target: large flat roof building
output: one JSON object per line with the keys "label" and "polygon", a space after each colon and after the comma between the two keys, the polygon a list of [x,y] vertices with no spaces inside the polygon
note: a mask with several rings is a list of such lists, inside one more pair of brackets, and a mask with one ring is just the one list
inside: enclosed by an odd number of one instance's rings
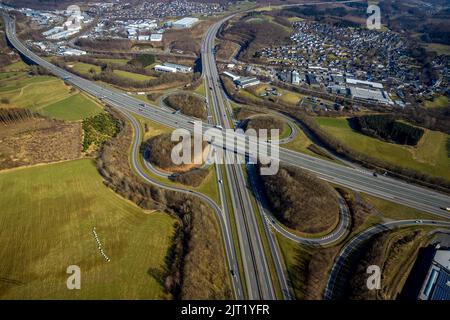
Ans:
{"label": "large flat roof building", "polygon": [[369,89],[357,87],[350,87],[350,93],[352,97],[352,98],[357,99],[373,101],[385,104],[393,104],[392,100],[389,97],[385,91],[379,90]]}
{"label": "large flat roof building", "polygon": [[177,69],[172,67],[161,65],[157,65],[154,67],[155,71],[165,72],[174,73],[178,72],[177,71]]}
{"label": "large flat roof building", "polygon": [[182,65],[178,64],[170,63],[163,63],[164,66],[176,69],[177,72],[185,73],[189,73],[193,71],[192,67]]}
{"label": "large flat roof building", "polygon": [[229,77],[234,81],[235,81],[241,77],[239,76],[234,74],[234,73],[228,71],[224,71],[226,72],[223,72],[223,74]]}
{"label": "large flat roof building", "polygon": [[433,260],[424,282],[418,298],[421,300],[450,300],[450,249],[443,250],[436,250]]}
{"label": "large flat roof building", "polygon": [[252,86],[257,85],[260,83],[260,80],[255,77],[241,77],[235,81],[236,85],[239,87],[244,88]]}
{"label": "large flat roof building", "polygon": [[291,83],[295,85],[299,85],[300,83],[300,75],[298,71],[294,70],[293,72],[292,70],[291,77]]}
{"label": "large flat roof building", "polygon": [[383,89],[383,85],[380,83],[373,82],[360,80],[351,78],[346,78],[346,81],[347,85],[351,85],[365,87],[370,88]]}
{"label": "large flat roof building", "polygon": [[161,42],[162,40],[163,35],[160,33],[155,33],[150,35],[150,41],[153,42]]}
{"label": "large flat roof building", "polygon": [[175,28],[189,28],[199,21],[199,19],[197,18],[190,17],[186,17],[184,18],[183,18],[174,22],[173,22],[172,26]]}

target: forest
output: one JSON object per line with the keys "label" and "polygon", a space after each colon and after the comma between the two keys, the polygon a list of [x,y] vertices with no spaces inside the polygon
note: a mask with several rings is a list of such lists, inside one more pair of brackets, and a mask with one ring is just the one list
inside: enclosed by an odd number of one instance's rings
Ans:
{"label": "forest", "polygon": [[370,136],[390,142],[407,145],[415,146],[423,136],[425,130],[413,126],[403,122],[396,121],[394,117],[389,115],[366,115],[364,116],[356,117],[349,119],[350,125],[356,130],[366,135]]}

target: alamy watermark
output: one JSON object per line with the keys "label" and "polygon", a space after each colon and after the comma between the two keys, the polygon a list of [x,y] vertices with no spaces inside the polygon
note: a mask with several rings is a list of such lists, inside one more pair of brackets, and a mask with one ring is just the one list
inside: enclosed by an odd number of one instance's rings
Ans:
{"label": "alamy watermark", "polygon": [[381,10],[379,6],[377,5],[369,5],[366,12],[370,15],[367,19],[366,24],[368,29],[371,30],[380,30],[381,28]]}
{"label": "alamy watermark", "polygon": [[77,290],[81,289],[81,270],[79,266],[75,265],[71,265],[67,267],[66,272],[71,275],[67,278],[66,283],[66,285],[69,290],[72,290],[77,289]]}
{"label": "alamy watermark", "polygon": [[[180,143],[175,145],[171,152],[171,160],[176,165],[192,165],[190,164],[200,165],[204,163],[209,164],[261,164],[260,169],[261,175],[274,175],[278,172],[279,166],[279,129],[270,129],[270,139],[268,139],[268,129],[261,129],[257,132],[253,129],[247,129],[245,132],[241,129],[224,129],[219,126],[203,130],[203,126],[201,121],[195,121],[193,138],[189,131],[181,128],[173,131],[171,137],[171,141]],[[208,153],[203,152],[203,144],[206,140],[210,145]]]}
{"label": "alamy watermark", "polygon": [[367,267],[366,273],[371,275],[367,278],[366,283],[366,285],[369,290],[379,290],[381,287],[381,270],[379,266],[375,265],[371,265]]}

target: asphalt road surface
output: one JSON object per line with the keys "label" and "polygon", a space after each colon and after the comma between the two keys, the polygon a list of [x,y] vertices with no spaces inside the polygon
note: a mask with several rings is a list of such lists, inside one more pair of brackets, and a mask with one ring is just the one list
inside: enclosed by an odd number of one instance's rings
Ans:
{"label": "asphalt road surface", "polygon": [[[362,192],[437,215],[448,218],[450,213],[441,208],[450,206],[450,196],[388,177],[374,177],[370,172],[347,167],[331,162],[295,152],[284,148],[279,148],[280,161],[303,168],[312,172],[322,179]],[[97,84],[72,74],[52,64],[36,55],[23,45],[16,37],[14,21],[5,15],[6,31],[9,42],[25,57],[31,61],[42,66],[65,81],[98,98],[122,111],[134,113],[173,128],[184,128],[193,132],[192,118],[149,105],[118,90]],[[232,192],[234,211],[246,213],[236,217],[237,227],[242,238],[246,240],[240,242],[241,249],[248,253],[243,255],[243,259],[248,259],[247,270],[245,270],[246,278],[250,279],[250,298],[259,299],[271,299],[275,298],[273,287],[268,270],[267,261],[263,250],[254,212],[249,199],[245,179],[238,165],[232,165],[227,172],[227,177],[234,189],[241,192]],[[226,101],[216,74],[208,79],[208,72],[205,76],[211,87],[213,101],[207,101],[218,108],[214,110],[217,123],[227,128]],[[238,153],[246,153],[248,143],[241,135],[234,135],[237,141]],[[202,53],[206,56],[204,68],[208,65],[212,71],[215,67],[215,62],[212,55],[204,54],[213,48],[205,46]],[[204,44],[212,43],[220,24],[216,24],[208,32],[210,38]],[[203,132],[214,127],[212,123],[203,123]],[[229,212],[221,216],[225,221],[224,225],[229,225]],[[225,144],[225,149],[234,150],[234,144]],[[224,190],[222,186],[220,193],[221,199],[225,200]],[[220,171],[218,180],[222,180]],[[223,207],[221,211],[228,211]],[[258,269],[257,273],[251,270]],[[232,268],[237,271],[236,267]]]}
{"label": "asphalt road surface", "polygon": [[351,263],[347,263],[350,256],[356,251],[361,248],[361,245],[375,235],[386,231],[390,231],[398,228],[416,226],[423,226],[446,227],[450,228],[450,222],[445,221],[425,220],[403,220],[399,221],[394,221],[376,225],[358,234],[344,246],[336,259],[330,274],[323,298],[329,300],[338,298],[342,291],[345,284]]}
{"label": "asphalt road surface", "polygon": [[[233,210],[237,228],[238,237],[245,276],[247,282],[248,295],[250,299],[275,299],[276,297],[270,273],[267,259],[259,230],[256,214],[254,210],[244,174],[243,169],[240,164],[224,165],[232,201]],[[227,17],[209,28],[204,38],[201,49],[202,57],[203,74],[206,87],[206,94],[208,98],[208,107],[216,124],[220,125],[224,128],[231,128],[227,115],[227,111],[226,100],[222,95],[214,54],[214,40],[217,33],[223,22],[231,17]],[[235,153],[230,151],[225,151],[225,157],[231,160]]]}
{"label": "asphalt road surface", "polygon": [[[314,173],[319,177],[327,181],[358,191],[441,216],[449,217],[450,213],[441,208],[450,207],[450,196],[389,177],[375,177],[367,172],[343,166],[332,162],[289,150],[280,147],[279,151],[280,161],[292,165],[298,166]],[[168,111],[148,104],[144,106],[142,101],[132,97],[118,90],[100,85],[84,79],[60,68],[39,57],[24,46],[16,37],[14,20],[6,18],[6,33],[11,44],[24,56],[30,60],[42,66],[58,77],[88,93],[106,102],[112,102],[121,109],[131,112],[173,128],[184,128],[193,132],[192,118],[179,114],[174,114]],[[212,129],[212,125],[203,123],[203,130]],[[240,144],[238,152],[245,150],[245,144]],[[225,148],[233,149],[235,145],[224,145]],[[236,139],[241,139],[237,135]]]}

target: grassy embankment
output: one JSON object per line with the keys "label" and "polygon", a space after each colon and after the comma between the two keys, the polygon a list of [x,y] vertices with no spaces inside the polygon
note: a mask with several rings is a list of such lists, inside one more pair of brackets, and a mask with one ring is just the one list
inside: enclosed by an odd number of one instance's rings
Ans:
{"label": "grassy embankment", "polygon": [[424,45],[427,51],[434,52],[435,52],[440,55],[450,55],[450,45],[448,45],[437,43],[426,43]]}
{"label": "grassy embankment", "polygon": [[77,90],[66,85],[63,81],[51,76],[29,76],[27,73],[27,66],[21,62],[17,62],[3,69],[0,78],[0,98],[8,103],[2,103],[0,107],[14,107],[30,109],[46,116],[58,119],[74,121],[83,119],[101,112],[102,108],[100,104]]}
{"label": "grassy embankment", "polygon": [[[120,77],[132,80],[140,81],[144,81],[152,79],[154,79],[154,77],[146,75],[131,72],[120,70],[114,70],[113,73]],[[101,67],[98,66],[93,64],[90,64],[82,62],[75,62],[77,63],[70,64],[74,70],[80,73],[84,74],[88,74],[91,70],[95,70],[96,74],[101,72]],[[118,59],[112,59],[114,60],[109,62],[113,63],[117,63],[118,62],[113,62],[117,60]],[[120,61],[123,59],[119,59]],[[101,60],[104,61],[105,59]]]}
{"label": "grassy embankment", "polygon": [[[141,166],[147,174],[153,179],[166,184],[200,192],[208,196],[220,205],[221,201],[220,200],[219,192],[217,182],[217,176],[215,171],[214,166],[210,166],[209,169],[210,173],[201,184],[197,187],[192,187],[184,185],[180,183],[173,182],[168,179],[158,176],[154,174],[150,171],[146,169],[144,165]],[[136,118],[138,119],[144,129],[143,141],[146,141],[156,136],[172,132],[172,129],[160,124],[154,122],[148,119],[146,119],[137,116]]]}
{"label": "grassy embankment", "polygon": [[432,100],[426,100],[425,103],[425,107],[430,109],[435,108],[441,108],[450,107],[450,98],[446,96],[442,95],[437,97],[436,97]]}
{"label": "grassy embankment", "polygon": [[[263,84],[258,86],[254,89],[254,93],[256,93],[256,96],[260,97],[261,94],[265,92],[267,88],[276,88],[278,93],[280,94],[280,96],[276,96],[269,94],[270,98],[275,100],[276,101],[280,100],[282,102],[292,105],[297,105],[303,97],[304,98],[306,97],[305,96],[298,93],[286,90],[276,87],[268,85]],[[251,91],[248,93],[252,93]]]}
{"label": "grassy embankment", "polygon": [[437,131],[425,130],[424,135],[415,147],[395,144],[386,142],[364,135],[353,130],[349,125],[347,119],[343,118],[331,118],[319,117],[315,119],[326,131],[343,142],[349,147],[372,157],[381,159],[390,163],[419,171],[432,176],[441,177],[450,180],[450,170],[448,170],[450,163],[447,149],[449,137],[447,134]]}

